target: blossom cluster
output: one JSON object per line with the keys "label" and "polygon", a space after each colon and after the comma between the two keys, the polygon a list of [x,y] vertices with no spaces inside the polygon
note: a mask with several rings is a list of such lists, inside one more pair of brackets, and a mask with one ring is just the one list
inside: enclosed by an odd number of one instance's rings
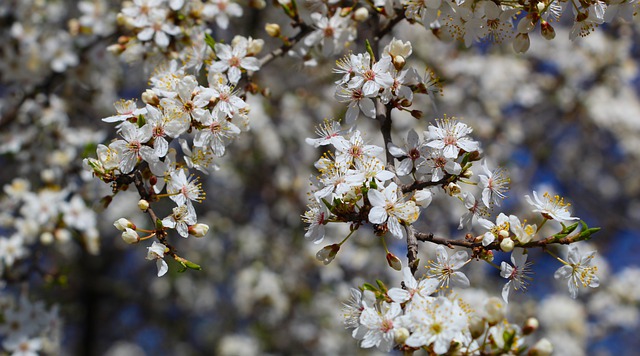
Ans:
{"label": "blossom cluster", "polygon": [[[398,1],[377,1],[346,8],[341,6],[341,2],[316,4],[310,18],[311,33],[293,53],[297,57],[303,58],[306,65],[317,65],[316,57],[321,56],[325,57],[339,53],[357,37],[358,23],[367,21],[374,13],[382,27],[399,19],[406,19],[409,23],[421,25],[443,41],[461,41],[468,47],[477,42],[488,40],[498,44],[502,43],[511,44],[516,52],[526,52],[530,46],[530,33],[539,28],[540,33],[546,40],[552,40],[556,34],[554,25],[564,18],[569,18],[572,24],[569,36],[572,40],[580,36],[587,36],[597,27],[618,18],[631,21],[637,7],[637,0],[625,0],[612,3],[601,1],[580,3],[557,0],[544,1],[535,5],[514,3],[510,2],[437,0],[433,1],[402,0]],[[287,14],[295,20],[300,20],[295,4],[289,1],[279,1]]]}
{"label": "blossom cluster", "polygon": [[60,352],[62,322],[60,318],[58,306],[47,308],[42,301],[32,302],[23,296],[17,300],[9,295],[2,295],[0,303],[0,314],[2,318],[0,325],[0,335],[2,335],[2,348],[13,355],[35,355],[43,353],[50,354],[56,354]]}
{"label": "blossom cluster", "polygon": [[[388,352],[393,348],[409,352],[424,348],[435,354],[449,354],[453,352],[474,355],[486,352],[503,353],[520,352],[526,346],[524,337],[533,333],[537,329],[538,321],[530,318],[523,327],[506,321],[506,306],[494,297],[481,304],[482,309],[475,311],[464,300],[453,294],[445,294],[438,288],[439,280],[427,277],[417,280],[406,266],[403,270],[403,288],[388,288],[378,280],[378,288],[370,284],[365,284],[362,288],[363,292],[357,289],[352,289],[350,301],[343,308],[344,323],[347,328],[353,329],[352,336],[359,341],[362,348],[376,347],[381,350]],[[552,346],[546,339],[541,339],[529,349],[536,354],[547,355],[551,354]]]}
{"label": "blossom cluster", "polygon": [[228,29],[230,18],[243,16],[243,8],[234,1],[224,0],[196,1],[172,0],[135,0],[131,2],[125,2],[118,16],[118,23],[129,31],[130,35],[120,37],[117,44],[110,46],[111,51],[120,55],[127,61],[132,62],[155,56],[162,58],[171,58],[171,54],[181,54],[187,51],[193,61],[200,62],[206,58],[207,47],[203,45],[189,46],[193,39],[202,36],[210,23],[215,23],[220,29]]}
{"label": "blossom cluster", "polygon": [[[105,182],[113,184],[118,190],[123,178],[127,183],[135,183],[141,195],[140,210],[147,211],[151,202],[167,197],[175,203],[172,214],[161,220],[161,226],[149,238],[174,228],[181,237],[204,235],[208,229],[206,225],[197,223],[197,218],[193,203],[204,200],[205,194],[197,178],[190,174],[191,169],[207,174],[218,167],[214,161],[225,154],[227,146],[248,126],[247,117],[249,107],[236,88],[244,72],[259,70],[259,63],[255,55],[262,49],[262,42],[248,38],[238,36],[229,44],[218,43],[206,45],[216,58],[206,68],[207,86],[199,84],[195,75],[189,73],[190,68],[199,66],[193,61],[180,66],[175,59],[157,68],[150,79],[152,86],[141,96],[146,106],[138,107],[135,100],[122,100],[115,103],[116,115],[105,117],[103,121],[115,124],[121,138],[113,141],[107,146],[100,144],[97,148],[97,158],[84,159],[85,167]],[[161,262],[167,244],[162,239],[149,248],[148,259],[158,259],[159,277],[167,271],[166,263]],[[140,239],[133,224],[126,219],[115,224],[123,233],[122,238],[129,243],[138,243]],[[147,177],[148,189],[143,181],[136,181],[136,175]],[[179,143],[180,155],[170,145],[174,142]]]}

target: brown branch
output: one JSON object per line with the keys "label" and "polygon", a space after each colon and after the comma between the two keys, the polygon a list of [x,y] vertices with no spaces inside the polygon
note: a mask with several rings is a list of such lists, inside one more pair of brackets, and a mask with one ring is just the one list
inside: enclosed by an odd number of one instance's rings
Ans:
{"label": "brown branch", "polygon": [[282,56],[290,50],[299,42],[305,37],[312,32],[313,32],[314,28],[304,23],[300,23],[295,25],[301,29],[293,38],[286,40],[284,44],[280,47],[274,50],[267,54],[263,57],[259,59],[260,67],[262,67],[266,65],[278,57]]}
{"label": "brown branch", "polygon": [[448,175],[440,180],[434,182],[430,181],[415,181],[412,183],[403,185],[399,188],[401,188],[402,193],[408,193],[414,191],[423,189],[428,187],[439,186],[449,182],[453,176]]}
{"label": "brown branch", "polygon": [[418,252],[418,241],[415,230],[414,230],[413,226],[406,226],[407,238],[407,250],[408,266],[410,267],[412,274],[415,274],[419,265]]}
{"label": "brown branch", "polygon": [[[469,249],[480,248],[487,250],[501,250],[499,241],[495,241],[486,246],[483,246],[481,240],[482,236],[466,238],[465,240],[453,239],[449,239],[441,237],[437,237],[432,233],[414,232],[416,239],[421,242],[431,242],[437,244],[444,245],[450,248],[454,246],[464,247]],[[514,239],[514,247],[527,248],[545,248],[549,245],[559,244],[560,245],[565,245],[584,240],[579,238],[579,233],[575,236],[570,236],[559,238],[555,236],[551,236],[540,240],[521,243]]]}

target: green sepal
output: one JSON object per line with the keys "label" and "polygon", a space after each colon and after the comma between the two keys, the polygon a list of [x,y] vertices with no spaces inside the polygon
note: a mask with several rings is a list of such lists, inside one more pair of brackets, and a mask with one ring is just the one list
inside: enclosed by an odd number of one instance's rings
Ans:
{"label": "green sepal", "polygon": [[380,280],[376,280],[376,282],[379,287],[381,292],[386,293],[388,289],[384,283]]}
{"label": "green sepal", "polygon": [[156,224],[156,230],[162,230],[164,227],[161,219],[157,218],[159,219],[156,219],[155,226]]}
{"label": "green sepal", "polygon": [[369,185],[371,189],[377,190],[378,189],[377,182],[376,184],[375,179],[372,179]]}
{"label": "green sepal", "polygon": [[206,33],[205,34],[205,42],[212,50],[215,54],[215,47],[214,47],[216,43],[215,39],[210,35]]}
{"label": "green sepal", "polygon": [[460,165],[466,168],[466,164],[467,164],[469,160],[470,152],[469,154],[468,152],[463,155],[463,158]]}
{"label": "green sepal", "polygon": [[137,118],[137,122],[138,128],[140,128],[144,126],[146,122],[144,115],[140,114]]}
{"label": "green sepal", "polygon": [[322,200],[322,201],[328,209],[330,211],[332,211],[333,207],[333,205],[332,205],[328,202],[327,202],[325,198],[320,199]]}
{"label": "green sepal", "polygon": [[287,16],[296,21],[298,20],[298,16],[297,5],[295,0],[291,0],[290,4],[286,5],[282,4],[281,5]]}
{"label": "green sepal", "polygon": [[512,347],[513,343],[515,340],[516,332],[512,330],[505,330],[503,333],[503,339],[505,343],[503,351],[504,350],[510,350]]}

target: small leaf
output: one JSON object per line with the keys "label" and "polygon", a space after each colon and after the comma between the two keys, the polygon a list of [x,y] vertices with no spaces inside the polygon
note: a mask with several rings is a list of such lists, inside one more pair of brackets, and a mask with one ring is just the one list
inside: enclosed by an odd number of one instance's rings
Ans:
{"label": "small leaf", "polygon": [[386,293],[388,289],[387,288],[385,284],[380,280],[376,280],[376,282],[378,285],[380,289],[383,293]]}
{"label": "small leaf", "polygon": [[214,38],[210,35],[205,33],[205,42],[212,50],[215,54],[215,47],[214,47],[216,42]]}
{"label": "small leaf", "polygon": [[375,292],[378,292],[378,289],[376,287],[369,283],[364,283],[362,287],[363,290],[367,290]]}
{"label": "small leaf", "polygon": [[202,270],[201,266],[193,262],[186,260],[184,263],[184,265],[188,268],[195,270]]}
{"label": "small leaf", "polygon": [[187,269],[187,266],[185,264],[181,262],[182,267],[176,272],[180,273],[184,273]]}
{"label": "small leaf", "polygon": [[[571,225],[567,226],[565,226],[563,224],[563,233],[569,234],[570,233],[574,231],[578,226],[578,224],[581,222],[577,222]],[[585,225],[586,227],[586,224]]]}
{"label": "small leaf", "polygon": [[366,40],[365,41],[366,49],[368,53],[369,53],[371,58],[371,62],[370,65],[373,65],[373,62],[375,62],[375,55],[371,45],[368,39]]}

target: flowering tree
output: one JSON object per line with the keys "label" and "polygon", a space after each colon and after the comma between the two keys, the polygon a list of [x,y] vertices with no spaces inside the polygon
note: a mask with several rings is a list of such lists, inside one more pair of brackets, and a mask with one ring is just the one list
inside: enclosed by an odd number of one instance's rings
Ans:
{"label": "flowering tree", "polygon": [[[451,1],[298,2],[142,0],[120,3],[97,0],[77,3],[16,1],[0,6],[2,21],[2,109],[0,154],[6,168],[0,234],[0,254],[4,284],[1,332],[3,350],[11,354],[62,353],[71,349],[88,354],[108,348],[114,353],[156,352],[163,339],[177,352],[232,354],[311,352],[335,354],[360,347],[440,354],[577,354],[611,330],[635,325],[640,293],[621,291],[639,273],[637,268],[625,268],[606,281],[606,264],[587,243],[604,225],[604,231],[622,231],[619,216],[633,216],[638,186],[617,178],[637,163],[636,104],[620,104],[609,114],[597,100],[626,102],[635,97],[632,43],[636,1],[535,1],[531,2]],[[539,304],[529,308],[521,293],[558,280],[569,297],[549,291]],[[570,39],[598,37],[601,43],[575,51]],[[588,316],[598,320],[594,334],[570,323]],[[558,170],[547,186],[533,187],[536,173]],[[77,345],[62,343],[63,332],[72,334],[82,332]],[[38,300],[53,288],[59,307]],[[155,262],[159,279],[152,280],[145,259]],[[603,153],[617,150],[624,159],[609,161]],[[130,324],[119,330],[106,330],[109,323]],[[621,212],[602,213],[603,201]],[[602,283],[594,298],[581,299]],[[154,328],[140,320],[159,318]],[[599,219],[573,216],[580,211]],[[116,314],[122,321],[103,322]]]}

